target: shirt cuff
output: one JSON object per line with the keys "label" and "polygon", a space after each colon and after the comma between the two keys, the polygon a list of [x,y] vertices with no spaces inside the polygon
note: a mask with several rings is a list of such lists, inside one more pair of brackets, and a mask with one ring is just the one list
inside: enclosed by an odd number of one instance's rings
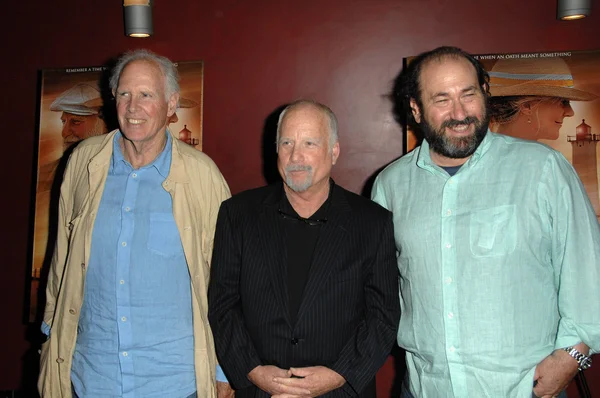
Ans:
{"label": "shirt cuff", "polygon": [[47,323],[43,321],[41,325],[41,332],[47,336],[48,337],[50,337],[51,328]]}
{"label": "shirt cuff", "polygon": [[216,380],[219,382],[229,383],[221,367],[217,363],[216,370]]}

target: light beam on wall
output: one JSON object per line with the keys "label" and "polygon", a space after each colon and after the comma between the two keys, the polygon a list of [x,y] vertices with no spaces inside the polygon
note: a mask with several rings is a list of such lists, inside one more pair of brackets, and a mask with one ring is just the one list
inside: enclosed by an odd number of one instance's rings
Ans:
{"label": "light beam on wall", "polygon": [[558,0],[557,5],[557,19],[564,20],[574,20],[584,18],[590,15],[591,7],[591,0]]}
{"label": "light beam on wall", "polygon": [[124,21],[125,33],[127,36],[134,37],[148,37],[153,35],[152,10],[152,0],[123,0]]}

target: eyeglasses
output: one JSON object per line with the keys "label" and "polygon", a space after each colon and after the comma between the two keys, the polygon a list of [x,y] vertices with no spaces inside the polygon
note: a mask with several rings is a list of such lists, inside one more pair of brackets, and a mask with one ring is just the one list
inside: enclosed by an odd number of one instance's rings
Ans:
{"label": "eyeglasses", "polygon": [[286,213],[280,209],[279,208],[278,212],[280,216],[284,219],[291,220],[299,222],[306,224],[310,226],[316,226],[325,224],[328,220],[326,218],[322,219],[313,219],[305,218]]}

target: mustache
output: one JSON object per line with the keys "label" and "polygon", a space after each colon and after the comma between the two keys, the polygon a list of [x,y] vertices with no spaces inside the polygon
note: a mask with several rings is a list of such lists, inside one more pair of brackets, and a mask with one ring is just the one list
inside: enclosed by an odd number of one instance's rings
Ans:
{"label": "mustache", "polygon": [[479,119],[473,116],[468,116],[461,120],[451,119],[447,120],[442,123],[441,128],[451,128],[478,123]]}
{"label": "mustache", "polygon": [[288,165],[285,169],[286,172],[303,171],[312,171],[312,166],[308,165]]}

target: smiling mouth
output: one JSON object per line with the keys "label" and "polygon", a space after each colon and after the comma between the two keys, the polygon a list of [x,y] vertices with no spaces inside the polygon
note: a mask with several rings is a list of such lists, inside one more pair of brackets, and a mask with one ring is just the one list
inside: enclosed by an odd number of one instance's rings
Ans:
{"label": "smiling mouth", "polygon": [[141,119],[127,119],[127,121],[129,124],[138,125],[144,123],[145,121]]}
{"label": "smiling mouth", "polygon": [[455,133],[459,133],[459,134],[463,133],[467,133],[471,125],[472,124],[463,124],[454,126],[450,127],[447,127],[447,129]]}

